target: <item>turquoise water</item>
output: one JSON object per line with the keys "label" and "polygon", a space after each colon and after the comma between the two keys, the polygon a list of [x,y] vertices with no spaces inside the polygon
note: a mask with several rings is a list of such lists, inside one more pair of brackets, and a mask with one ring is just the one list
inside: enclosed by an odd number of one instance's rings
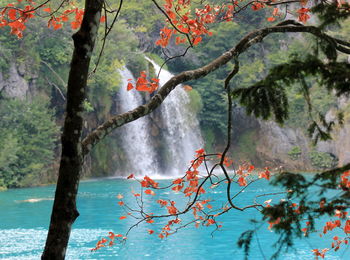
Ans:
{"label": "turquoise water", "polygon": [[[98,239],[107,235],[110,230],[116,233],[125,233],[127,229],[135,221],[130,217],[124,220],[119,220],[119,216],[126,215],[118,204],[117,194],[123,194],[125,203],[133,204],[134,200],[131,194],[131,188],[138,192],[139,184],[134,181],[117,179],[89,181],[81,183],[78,199],[78,208],[81,214],[74,225],[67,254],[67,259],[205,259],[244,259],[243,251],[236,246],[237,239],[242,232],[252,227],[249,220],[253,218],[259,218],[259,214],[254,209],[243,212],[233,211],[216,220],[223,222],[222,230],[214,233],[211,237],[212,227],[198,227],[190,226],[161,241],[156,235],[149,235],[146,230],[151,229],[156,230],[165,225],[166,220],[153,224],[143,224],[131,232],[125,245],[117,245],[94,252],[90,252],[90,248],[94,247]],[[46,236],[50,213],[53,201],[54,186],[12,190],[0,193],[0,259],[38,259],[42,251]],[[320,239],[316,236],[307,240],[296,241],[296,250],[281,254],[281,259],[314,259],[310,249],[328,247],[331,236],[327,239]],[[256,239],[253,240],[249,259],[261,259],[268,258],[274,252],[273,243],[277,237],[274,233],[269,231],[266,225],[259,230],[258,237],[262,250],[260,250]],[[269,186],[267,182],[263,181],[256,183],[236,199],[237,203],[243,205],[250,203],[257,194],[279,191],[277,188]],[[212,190],[208,190],[208,197],[216,200],[213,204],[223,202],[225,193],[223,186]],[[327,253],[327,259],[350,259],[350,249],[343,248],[337,253],[331,252]],[[180,195],[157,191],[156,200],[158,196],[163,199],[170,198],[177,201],[176,206],[181,207]],[[145,208],[150,212],[155,212],[160,209],[159,206],[145,203]],[[163,180],[161,184],[167,182]]]}

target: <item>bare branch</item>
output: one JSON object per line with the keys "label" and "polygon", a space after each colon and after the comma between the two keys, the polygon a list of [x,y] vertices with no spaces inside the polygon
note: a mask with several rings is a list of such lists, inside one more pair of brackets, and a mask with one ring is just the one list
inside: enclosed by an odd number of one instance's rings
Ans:
{"label": "bare branch", "polygon": [[308,33],[335,45],[336,49],[341,52],[343,51],[341,42],[325,33],[315,26],[296,25],[296,22],[288,20],[278,25],[257,30],[245,36],[235,47],[224,53],[222,55],[206,65],[200,68],[183,72],[173,77],[151,98],[149,102],[144,105],[139,106],[133,110],[127,112],[113,117],[101,125],[87,136],[82,142],[83,152],[86,155],[92,148],[95,145],[114,129],[149,114],[156,109],[176,86],[187,81],[202,78],[226,64],[233,59],[236,59],[251,46],[261,41],[270,34],[275,33]]}

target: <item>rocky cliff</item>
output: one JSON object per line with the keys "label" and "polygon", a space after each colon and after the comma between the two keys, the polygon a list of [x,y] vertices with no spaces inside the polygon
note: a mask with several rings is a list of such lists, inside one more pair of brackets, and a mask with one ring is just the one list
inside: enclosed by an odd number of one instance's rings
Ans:
{"label": "rocky cliff", "polygon": [[[318,170],[327,168],[331,166],[341,166],[350,162],[350,120],[349,111],[350,99],[344,97],[338,100],[339,108],[344,110],[346,115],[343,126],[337,126],[332,133],[332,140],[326,141],[319,141],[315,146],[311,139],[306,133],[307,125],[293,128],[286,126],[281,126],[272,121],[267,121],[259,120],[245,115],[244,109],[240,108],[236,108],[233,116],[234,120],[234,130],[233,137],[234,143],[233,156],[240,160],[248,160],[260,166],[269,166],[276,167],[281,166],[287,169],[294,170]],[[326,119],[331,120],[335,117],[335,113],[333,109],[327,113]],[[247,146],[252,146],[248,149],[247,150]]]}

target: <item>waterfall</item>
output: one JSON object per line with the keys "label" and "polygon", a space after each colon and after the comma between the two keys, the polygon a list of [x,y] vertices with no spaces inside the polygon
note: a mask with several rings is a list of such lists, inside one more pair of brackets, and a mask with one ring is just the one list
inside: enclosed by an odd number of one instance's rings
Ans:
{"label": "waterfall", "polygon": [[[161,113],[164,126],[163,129],[163,134],[165,138],[167,149],[169,153],[166,172],[170,172],[171,175],[183,175],[191,160],[193,160],[196,150],[203,147],[203,141],[200,134],[199,123],[195,114],[190,107],[190,99],[186,91],[181,86],[177,86],[168,96],[160,106]],[[161,86],[165,84],[173,75],[169,71],[162,69],[159,76]],[[146,58],[154,67],[157,74],[160,70],[160,66],[150,59],[146,57]]]}
{"label": "waterfall", "polygon": [[[132,172],[129,172],[139,176],[150,175],[154,176],[159,174],[159,170],[157,156],[152,144],[150,132],[150,126],[149,117],[147,116],[138,119],[123,126],[121,130],[122,132],[122,146],[128,160],[128,169]],[[119,113],[126,112],[133,109],[142,104],[142,98],[140,93],[134,90],[130,91],[125,90],[129,79],[133,79],[133,76],[129,70],[125,67],[119,71],[122,78],[122,86],[119,91],[119,98],[118,100],[120,108]]]}

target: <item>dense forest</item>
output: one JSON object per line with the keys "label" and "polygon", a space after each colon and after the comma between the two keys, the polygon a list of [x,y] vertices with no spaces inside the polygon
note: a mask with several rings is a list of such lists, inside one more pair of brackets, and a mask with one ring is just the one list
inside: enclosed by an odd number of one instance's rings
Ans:
{"label": "dense forest", "polygon": [[[59,138],[63,120],[66,86],[72,47],[70,36],[72,32],[68,26],[59,31],[47,28],[40,19],[34,19],[29,25],[22,40],[8,33],[1,33],[0,39],[0,189],[23,187],[55,182],[60,150]],[[302,88],[295,86],[288,89],[290,117],[283,126],[271,121],[265,121],[246,115],[245,109],[236,105],[233,114],[233,150],[231,156],[236,161],[249,161],[260,167],[273,167],[282,166],[289,169],[314,171],[341,165],[350,161],[350,133],[350,102],[345,98],[337,98],[316,82],[306,78],[314,108],[314,114],[322,113],[329,119],[335,118],[338,109],[344,111],[344,126],[336,128],[333,133],[333,140],[314,145],[308,136],[307,129],[310,119]],[[160,65],[164,59],[164,54],[159,46],[154,44],[159,34],[163,19],[162,15],[153,8],[141,7],[136,0],[124,2],[123,13],[104,50],[102,58],[95,73],[88,80],[89,92],[85,104],[86,123],[84,122],[85,131],[93,129],[118,110],[117,98],[119,89],[124,87],[120,70],[126,66],[136,77],[142,69],[153,75],[157,73],[145,56],[150,57]],[[191,110],[197,114],[206,150],[210,152],[222,147],[226,133],[226,121],[227,103],[222,85],[228,71],[221,69],[204,79],[190,83],[191,90],[187,92],[191,100]],[[266,76],[270,68],[298,55],[307,55],[307,52],[297,53],[300,48],[312,52],[315,48],[305,35],[281,37],[273,36],[253,48],[242,56],[241,70],[234,82],[234,87],[242,87],[250,85]],[[228,49],[248,32],[267,25],[265,10],[236,18],[240,22],[216,24],[212,30],[214,36],[203,39],[202,47],[191,49],[185,57],[181,57],[167,63],[165,68],[173,73],[197,67],[207,62]],[[120,135],[112,134],[96,146],[87,160],[84,173],[86,177],[98,177],[114,175],[116,169],[125,168],[125,152],[120,144]],[[337,29],[337,37],[341,38],[350,34],[350,21],[344,21]],[[155,113],[153,117],[155,135],[162,130]],[[174,44],[168,48],[172,55],[181,52],[181,47]],[[101,49],[102,41],[98,41],[97,50]],[[143,99],[149,99],[149,94],[144,94]],[[162,149],[161,144],[154,143]],[[342,59],[347,60],[345,54]]]}

